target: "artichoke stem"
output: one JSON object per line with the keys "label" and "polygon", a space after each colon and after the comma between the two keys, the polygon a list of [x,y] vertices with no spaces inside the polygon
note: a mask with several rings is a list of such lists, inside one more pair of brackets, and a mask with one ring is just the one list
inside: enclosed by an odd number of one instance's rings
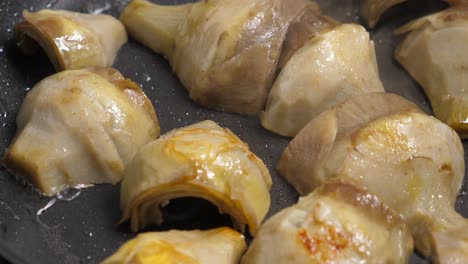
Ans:
{"label": "artichoke stem", "polygon": [[150,48],[157,53],[162,54],[170,60],[175,47],[175,41],[179,26],[186,18],[192,4],[189,4],[173,6],[157,5],[144,0],[134,0],[126,7],[121,16],[120,19],[127,29],[131,36]]}

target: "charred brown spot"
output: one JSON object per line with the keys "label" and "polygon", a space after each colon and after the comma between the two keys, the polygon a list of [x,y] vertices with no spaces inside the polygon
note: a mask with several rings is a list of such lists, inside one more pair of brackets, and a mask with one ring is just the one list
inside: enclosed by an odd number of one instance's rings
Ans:
{"label": "charred brown spot", "polygon": [[336,258],[341,252],[351,245],[351,235],[344,231],[329,225],[323,225],[319,231],[315,233],[313,237],[309,236],[306,230],[302,229],[299,232],[299,238],[302,244],[310,254],[312,258],[323,263],[325,263]]}
{"label": "charred brown spot", "polygon": [[302,243],[310,253],[315,254],[317,250],[317,245],[314,240],[309,237],[306,231],[302,229],[299,233],[300,239]]}
{"label": "charred brown spot", "polygon": [[442,172],[443,171],[452,171],[452,167],[451,164],[445,163],[440,167],[440,171]]}

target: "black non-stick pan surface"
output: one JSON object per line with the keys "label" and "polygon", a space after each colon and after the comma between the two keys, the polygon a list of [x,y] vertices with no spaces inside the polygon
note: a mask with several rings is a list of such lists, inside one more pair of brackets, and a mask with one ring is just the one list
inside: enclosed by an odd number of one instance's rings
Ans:
{"label": "black non-stick pan surface", "polygon": [[[51,198],[41,197],[31,188],[21,183],[1,167],[0,172],[0,255],[14,263],[97,263],[114,252],[122,243],[134,236],[129,230],[127,225],[116,225],[120,217],[119,202],[119,186],[102,185],[82,190],[76,197],[76,190],[65,195],[46,210],[40,210],[51,204]],[[164,59],[131,39],[120,51],[114,66],[127,77],[140,84],[154,105],[158,115],[162,133],[206,119],[210,119],[231,130],[251,146],[252,151],[262,158],[270,170],[274,183],[271,192],[272,202],[268,217],[297,201],[298,195],[275,171],[275,164],[289,140],[262,129],[256,117],[249,117],[206,109],[191,102],[186,92]],[[101,12],[118,16],[129,0],[97,0],[91,1],[79,0],[25,1],[1,0],[0,5],[0,154],[2,155],[12,139],[16,130],[15,117],[26,94],[40,80],[54,72],[44,53],[30,58],[19,53],[14,43],[13,26],[22,20],[21,10],[37,11],[44,8],[61,9],[84,12]],[[381,77],[387,91],[399,94],[411,100],[430,114],[430,106],[421,89],[391,57],[399,40],[391,34],[395,28],[413,19],[444,8],[445,4],[436,0],[429,1],[411,0],[387,12],[375,30],[370,31],[375,43]],[[153,230],[208,228],[230,224],[228,217],[219,215],[215,208],[207,203],[183,199],[173,203],[167,210],[169,219],[164,226],[148,229]],[[343,22],[362,23],[358,15],[359,0],[318,0],[324,12]],[[468,213],[467,179],[457,202],[457,210],[467,217]],[[157,2],[165,4],[179,4],[187,1],[166,0]],[[411,263],[426,263],[419,256],[414,255]],[[465,153],[468,149],[468,144],[464,142]]]}

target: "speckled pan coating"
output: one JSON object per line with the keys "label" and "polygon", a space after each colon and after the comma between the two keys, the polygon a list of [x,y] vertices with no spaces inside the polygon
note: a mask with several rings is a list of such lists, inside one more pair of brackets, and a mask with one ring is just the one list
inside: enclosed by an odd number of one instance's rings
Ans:
{"label": "speckled pan coating", "polygon": [[[15,263],[81,263],[97,263],[110,255],[125,241],[133,237],[127,225],[118,226],[117,222],[121,216],[119,208],[119,186],[104,185],[83,190],[78,197],[69,202],[59,200],[38,218],[51,229],[42,227],[36,219],[36,212],[49,202],[50,198],[40,198],[31,188],[23,186],[4,170],[0,168],[0,253]],[[165,59],[131,39],[120,51],[114,66],[125,76],[140,84],[156,108],[162,133],[203,120],[210,119],[231,130],[249,145],[251,150],[261,158],[270,170],[273,181],[271,196],[272,205],[268,217],[297,201],[297,194],[275,170],[276,162],[289,141],[263,129],[257,118],[219,112],[196,105],[189,98],[188,94],[174,75]],[[45,55],[30,57],[22,56],[14,46],[13,26],[21,20],[21,12],[24,8],[34,11],[44,8],[64,9],[83,12],[102,11],[117,17],[129,0],[52,0],[46,1],[26,0],[22,1],[4,0],[0,2],[0,150],[2,154],[15,134],[15,118],[24,97],[30,88],[41,79],[53,73],[53,68]],[[370,35],[375,42],[381,78],[387,91],[399,94],[413,101],[425,111],[429,113],[430,107],[423,91],[392,58],[394,49],[401,40],[393,36],[393,30],[409,21],[443,8],[445,4],[439,0],[415,1],[406,2],[386,12]],[[324,13],[342,22],[364,22],[358,18],[359,0],[318,0]],[[183,227],[188,228],[216,227],[229,221],[222,217],[214,217],[217,211],[209,206],[203,213],[209,221],[205,221],[201,218],[191,219],[189,223],[165,224],[160,230]],[[459,196],[456,209],[468,217],[468,197],[465,177],[464,195]],[[163,4],[178,4],[189,1],[176,0],[153,0]],[[410,263],[426,263],[415,255]],[[464,143],[465,151],[468,151],[468,143]]]}

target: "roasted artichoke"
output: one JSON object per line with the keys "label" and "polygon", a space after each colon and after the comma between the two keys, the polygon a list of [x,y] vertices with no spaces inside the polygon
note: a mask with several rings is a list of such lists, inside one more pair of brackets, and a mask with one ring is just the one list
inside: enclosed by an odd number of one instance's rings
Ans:
{"label": "roasted artichoke", "polygon": [[103,264],[198,264],[237,264],[242,254],[245,250],[246,246],[243,236],[232,229],[226,228],[219,228],[206,231],[176,231],[144,233],[140,234],[135,238],[122,245],[118,251],[101,263]]}
{"label": "roasted artichoke", "polygon": [[465,50],[468,42],[468,5],[463,5],[456,6],[432,15],[421,18],[408,24],[397,30],[397,34],[410,33],[397,49],[395,53],[395,58],[423,88],[431,103],[433,112],[436,117],[456,130],[462,138],[468,138],[468,54]]}
{"label": "roasted artichoke", "polygon": [[276,263],[280,264],[293,263],[297,264],[320,263],[407,263],[413,249],[413,243],[410,234],[401,218],[390,210],[375,196],[352,185],[337,182],[324,185],[305,197],[301,197],[297,204],[283,210],[269,219],[263,224],[248,250],[242,259],[242,264],[263,264]]}
{"label": "roasted artichoke", "polygon": [[[302,194],[307,194],[316,187],[332,179],[351,182],[377,196],[394,211],[402,216],[411,231],[417,249],[426,256],[431,257],[438,263],[464,263],[468,254],[467,234],[458,234],[454,231],[468,228],[466,220],[455,212],[454,205],[464,177],[464,159],[462,143],[456,132],[438,120],[423,113],[411,103],[400,97],[388,94],[370,94],[354,98],[320,115],[309,123],[288,146],[282,156],[278,166],[279,170],[298,190]],[[446,262],[449,258],[459,262]]]}
{"label": "roasted artichoke", "polygon": [[51,10],[46,9],[33,13],[23,10],[24,21],[18,24],[15,28],[16,42],[23,52],[30,54],[34,52],[37,48],[37,44],[42,47],[57,71],[81,69],[89,67],[108,67],[112,66],[118,51],[127,41],[127,35],[124,26],[116,19],[111,16],[102,14],[96,15],[79,13],[62,10]]}
{"label": "roasted artichoke", "polygon": [[256,232],[271,205],[269,192],[272,182],[268,170],[260,159],[253,154],[244,143],[231,132],[220,127],[212,121],[205,121],[190,126],[174,130],[141,148],[127,168],[121,189],[121,208],[124,212],[122,221],[130,220],[132,230],[136,231],[150,224],[159,224],[164,220],[159,207],[168,203],[171,199],[183,197],[193,197],[202,198],[211,202],[222,212],[230,215],[236,227],[243,231],[247,224],[252,235]]}
{"label": "roasted artichoke", "polygon": [[60,72],[41,81],[29,92],[22,105],[17,118],[17,134],[4,157],[5,166],[34,185],[44,195],[50,196],[70,187],[80,187],[100,183],[118,183],[124,174],[124,168],[141,146],[159,137],[159,124],[152,105],[138,85],[123,77],[118,71],[110,68],[106,69],[72,70]]}
{"label": "roasted artichoke", "polygon": [[374,45],[365,29],[359,25],[351,24],[343,24],[321,32],[314,38],[307,41],[305,45],[296,52],[282,70],[275,82],[269,96],[265,112],[261,113],[261,122],[264,127],[279,134],[286,136],[293,136],[313,118],[329,108],[351,97],[368,92],[385,92],[380,80],[376,61]]}
{"label": "roasted artichoke", "polygon": [[[290,24],[294,19],[296,31],[303,29],[311,34],[323,25],[315,24],[318,10],[317,5],[307,0],[236,0],[212,0],[174,6],[157,5],[143,0],[134,0],[126,8],[120,18],[134,38],[167,58],[193,100],[205,106],[245,114],[256,114],[263,109],[274,78],[281,51]],[[291,33],[291,41],[288,46],[288,54],[290,54],[301,45],[302,39],[293,39],[295,34]],[[310,26],[300,27],[303,23]],[[285,55],[284,62],[290,55]],[[312,18],[308,19],[309,14]]]}

